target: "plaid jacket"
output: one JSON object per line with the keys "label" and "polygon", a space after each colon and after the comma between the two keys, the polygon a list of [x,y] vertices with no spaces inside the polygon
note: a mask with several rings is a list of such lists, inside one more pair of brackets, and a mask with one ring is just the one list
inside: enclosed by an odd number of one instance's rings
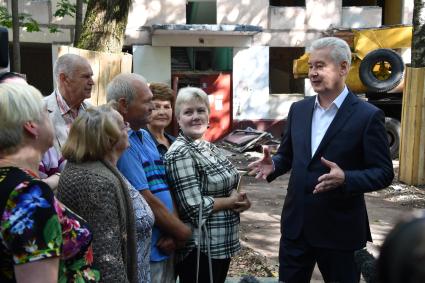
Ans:
{"label": "plaid jacket", "polygon": [[[202,224],[206,226],[210,242],[211,257],[215,259],[223,259],[232,257],[240,249],[239,236],[239,214],[229,210],[213,212],[214,198],[219,197],[228,197],[236,187],[239,177],[239,173],[226,157],[222,155],[217,147],[206,141],[193,140],[187,137],[180,135],[172,145],[165,155],[165,163],[169,185],[174,196],[181,220],[191,227],[193,233],[183,249],[177,252],[177,260],[181,260],[194,248],[198,246],[198,227],[200,202],[203,201]],[[201,251],[207,254],[206,238],[204,234],[201,243]]]}

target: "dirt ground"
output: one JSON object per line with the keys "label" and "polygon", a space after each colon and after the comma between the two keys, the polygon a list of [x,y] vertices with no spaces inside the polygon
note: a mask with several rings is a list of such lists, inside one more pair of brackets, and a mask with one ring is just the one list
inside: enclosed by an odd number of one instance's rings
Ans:
{"label": "dirt ground", "polygon": [[[229,276],[253,275],[259,277],[278,277],[278,253],[280,233],[280,217],[289,176],[287,173],[269,184],[264,181],[247,176],[242,177],[242,189],[246,191],[252,203],[251,209],[241,214],[241,240],[243,248],[241,253],[232,259]],[[401,217],[415,210],[425,209],[425,187],[420,188],[401,184],[395,180],[391,186],[383,190],[366,194],[366,201],[372,233],[373,243],[368,243],[367,249],[376,256],[385,236],[397,221]],[[239,169],[244,169],[249,162],[258,158],[261,154],[254,152],[242,154],[231,154],[227,152],[228,156]],[[311,282],[323,282],[320,273],[316,268]],[[397,177],[398,167],[398,161],[393,161],[394,168]]]}

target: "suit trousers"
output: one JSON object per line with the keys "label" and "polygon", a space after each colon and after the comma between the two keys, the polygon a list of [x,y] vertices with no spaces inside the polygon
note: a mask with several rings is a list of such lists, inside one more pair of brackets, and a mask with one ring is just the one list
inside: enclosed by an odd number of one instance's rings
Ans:
{"label": "suit trousers", "polygon": [[286,283],[306,283],[310,282],[315,264],[317,263],[325,283],[358,283],[360,280],[360,270],[356,265],[354,259],[354,251],[336,250],[313,247],[307,243],[303,236],[294,240],[287,239],[282,236],[280,240],[279,261],[279,281]]}

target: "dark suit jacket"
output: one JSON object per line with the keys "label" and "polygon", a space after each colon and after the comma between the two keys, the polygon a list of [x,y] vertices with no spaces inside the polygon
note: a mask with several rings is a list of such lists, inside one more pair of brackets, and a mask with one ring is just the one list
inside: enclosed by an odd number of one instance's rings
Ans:
{"label": "dark suit jacket", "polygon": [[[286,129],[279,150],[273,157],[275,171],[266,178],[269,182],[292,169],[281,218],[281,229],[283,237],[290,239],[296,239],[303,233],[304,238],[314,247],[347,250],[361,249],[371,237],[364,197],[364,193],[387,187],[392,181],[394,175],[384,123],[384,115],[381,110],[349,93],[337,113],[324,136],[313,157],[311,157],[311,124],[315,97],[310,97],[293,104],[289,112]],[[312,194],[318,179],[322,174],[328,173],[329,169],[321,163],[320,156],[336,163],[345,172],[345,184],[337,189],[324,193]]]}

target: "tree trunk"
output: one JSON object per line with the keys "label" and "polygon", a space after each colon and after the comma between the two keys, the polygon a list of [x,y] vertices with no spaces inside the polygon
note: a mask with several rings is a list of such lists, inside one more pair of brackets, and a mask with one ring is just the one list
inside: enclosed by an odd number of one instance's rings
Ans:
{"label": "tree trunk", "polygon": [[413,32],[411,54],[411,59],[412,67],[415,68],[425,67],[425,8],[425,4],[423,0],[414,0],[413,23]]}
{"label": "tree trunk", "polygon": [[82,18],[83,4],[83,0],[77,0],[76,3],[76,7],[75,20],[76,22],[75,27],[74,42],[74,46],[76,46],[80,37],[82,29],[82,24],[83,16]]}
{"label": "tree trunk", "polygon": [[13,56],[12,71],[20,73],[21,71],[21,67],[20,46],[20,41],[19,34],[20,30],[19,17],[18,5],[18,1],[11,1],[12,7],[12,20],[13,42],[12,44],[13,48]]}
{"label": "tree trunk", "polygon": [[121,52],[124,41],[124,35],[127,22],[128,13],[131,5],[131,0],[89,0],[83,26],[82,32],[76,47],[89,50],[117,53]]}

